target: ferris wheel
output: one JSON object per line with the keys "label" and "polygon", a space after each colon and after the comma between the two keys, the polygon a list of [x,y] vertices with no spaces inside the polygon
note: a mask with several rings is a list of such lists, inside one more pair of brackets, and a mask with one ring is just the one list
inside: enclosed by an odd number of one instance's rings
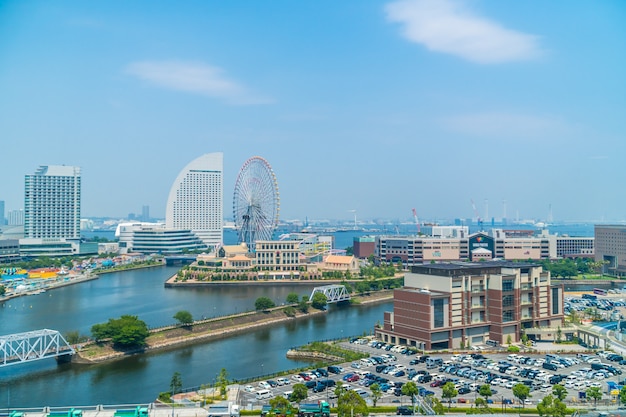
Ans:
{"label": "ferris wheel", "polygon": [[271,240],[274,231],[278,222],[279,214],[279,195],[276,177],[269,163],[263,157],[255,156],[245,162],[239,172],[235,185],[233,203],[233,214],[235,225],[238,230],[238,243],[246,243],[250,251],[255,251],[255,242],[259,240]]}

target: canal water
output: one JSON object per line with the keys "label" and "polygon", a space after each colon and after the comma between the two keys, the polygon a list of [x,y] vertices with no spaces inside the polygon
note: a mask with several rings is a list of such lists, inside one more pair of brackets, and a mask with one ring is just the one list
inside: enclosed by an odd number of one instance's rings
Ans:
{"label": "canal water", "polygon": [[[285,354],[290,347],[301,345],[310,341],[370,333],[377,322],[382,322],[384,311],[391,310],[391,302],[370,306],[331,306],[326,314],[286,323],[221,340],[137,356],[98,365],[57,364],[54,358],[0,368],[0,410],[9,407],[40,407],[47,406],[145,403],[153,401],[159,392],[167,391],[173,372],[180,372],[185,388],[213,382],[221,369],[225,367],[231,380],[263,375],[306,365],[286,358]],[[216,316],[252,310],[257,297],[266,296],[281,304],[291,292],[307,296],[315,285],[298,285],[197,288],[164,288],[163,282],[178,271],[177,267],[158,267],[103,275],[97,280],[52,290],[42,294],[13,299],[0,305],[0,334],[4,335],[46,328],[67,332],[76,330],[87,336],[92,325],[126,314],[136,315],[152,327],[173,324],[173,314],[180,310],[189,310],[195,318]]]}

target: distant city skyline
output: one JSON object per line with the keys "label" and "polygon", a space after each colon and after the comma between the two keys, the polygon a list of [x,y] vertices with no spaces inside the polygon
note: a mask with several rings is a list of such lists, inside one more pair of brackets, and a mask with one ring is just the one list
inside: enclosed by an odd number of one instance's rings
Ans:
{"label": "distant city skyline", "polygon": [[626,3],[616,0],[593,2],[558,0],[546,3],[522,2],[440,0],[273,2],[258,8],[239,1],[222,3],[194,1],[181,5],[157,0],[158,5],[37,1],[9,2],[0,6],[0,115],[2,150],[0,200],[5,201],[5,215],[24,208],[23,178],[41,165],[68,165],[82,168],[82,217],[123,217],[149,206],[149,217],[164,219],[170,186],[187,163],[204,154],[223,152],[223,216],[229,219],[237,171],[248,158],[258,154],[269,161],[279,182],[281,220],[303,219],[411,219],[413,207],[420,219],[501,218],[565,221],[614,222],[626,220],[626,169],[622,166],[626,148],[626,54]]}

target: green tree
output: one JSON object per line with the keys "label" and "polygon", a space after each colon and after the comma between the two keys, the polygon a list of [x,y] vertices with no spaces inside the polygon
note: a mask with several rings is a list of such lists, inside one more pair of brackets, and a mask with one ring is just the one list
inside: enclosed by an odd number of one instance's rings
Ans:
{"label": "green tree", "polygon": [[418,394],[419,390],[418,387],[415,382],[411,381],[406,382],[401,388],[401,393],[411,398],[412,405],[414,406],[415,401],[414,397]]}
{"label": "green tree", "polygon": [[172,317],[176,320],[182,325],[185,326],[190,326],[193,322],[194,321],[192,315],[189,311],[183,310],[176,312],[176,314]]}
{"label": "green tree", "polygon": [[433,396],[432,398],[431,396],[432,407],[433,411],[438,415],[444,415],[445,413],[445,408],[439,399],[438,399]]}
{"label": "green tree", "polygon": [[172,395],[175,394],[180,393],[182,390],[183,383],[182,382],[181,374],[178,372],[174,372],[171,379],[170,384],[170,392]]}
{"label": "green tree", "polygon": [[280,396],[275,397],[270,400],[270,406],[275,413],[280,416],[285,416],[293,414],[293,407],[287,398]]}
{"label": "green tree", "polygon": [[509,334],[507,337],[507,342],[505,342],[509,345],[513,344],[512,343],[512,336]]}
{"label": "green tree", "polygon": [[486,400],[484,398],[480,397],[479,397],[475,399],[475,405],[477,408],[484,407],[486,408],[488,404]]}
{"label": "green tree", "polygon": [[111,319],[106,323],[96,324],[92,326],[91,331],[92,335],[98,342],[110,338],[114,345],[122,348],[137,347],[141,347],[146,344],[146,340],[149,335],[149,331],[146,323],[141,320],[136,316],[124,315],[117,319]]}
{"label": "green tree", "polygon": [[220,394],[223,398],[225,396],[227,392],[228,380],[228,376],[227,372],[225,368],[221,368],[220,372],[217,377],[217,381],[216,382],[220,389]]}
{"label": "green tree", "polygon": [[372,394],[372,398],[373,406],[376,407],[377,402],[382,398],[383,394],[381,390],[380,386],[378,383],[374,383],[370,386],[370,390]]}
{"label": "green tree", "polygon": [[64,336],[68,344],[73,345],[84,342],[88,339],[86,336],[82,335],[77,331],[68,331]]}
{"label": "green tree", "polygon": [[255,304],[255,309],[258,311],[264,311],[269,309],[275,307],[275,303],[269,298],[267,297],[260,297],[256,299]]}
{"label": "green tree", "polygon": [[559,384],[557,384],[553,386],[553,388],[552,393],[554,397],[561,401],[564,401],[567,396],[568,393],[565,387]]}
{"label": "green tree", "polygon": [[488,403],[488,401],[489,397],[493,395],[490,385],[486,384],[482,385],[479,388],[478,394],[484,397],[486,403]]}
{"label": "green tree", "polygon": [[590,399],[594,401],[594,407],[596,407],[598,399],[599,401],[602,397],[602,392],[600,388],[598,387],[589,387],[586,391],[586,395],[587,399]]}
{"label": "green tree", "polygon": [[561,343],[562,341],[562,331],[560,326],[557,327],[556,338],[556,343]]}
{"label": "green tree", "polygon": [[286,303],[289,304],[294,304],[298,303],[300,298],[298,294],[293,292],[292,292],[288,294],[286,298]]}
{"label": "green tree", "polygon": [[293,388],[291,396],[291,400],[294,402],[298,403],[305,400],[308,396],[308,391],[307,387],[303,384],[299,383],[293,385]]}
{"label": "green tree", "polygon": [[327,304],[327,298],[323,293],[319,292],[315,292],[313,295],[311,302],[311,306],[316,309],[321,310],[325,308]]}
{"label": "green tree", "polygon": [[450,410],[452,399],[455,398],[458,394],[458,392],[453,382],[448,382],[443,385],[442,390],[442,399],[447,399],[449,404],[448,410],[449,408]]}
{"label": "green tree", "polygon": [[298,309],[303,313],[308,313],[308,309],[309,307],[308,298],[305,296],[304,295],[298,305]]}
{"label": "green tree", "polygon": [[0,285],[0,296],[4,296],[6,293],[6,289],[4,285]]}
{"label": "green tree", "polygon": [[515,384],[512,388],[512,391],[514,396],[519,399],[520,403],[524,408],[524,402],[525,400],[530,397],[530,387],[524,384],[520,383],[517,383],[519,384]]}
{"label": "green tree", "polygon": [[363,416],[369,416],[369,411],[366,402],[355,390],[342,390],[337,400],[337,413],[338,417],[350,417],[358,415]]}
{"label": "green tree", "polygon": [[555,417],[564,417],[566,413],[566,406],[563,402],[556,398],[551,395],[547,395],[537,406],[537,410],[540,416]]}

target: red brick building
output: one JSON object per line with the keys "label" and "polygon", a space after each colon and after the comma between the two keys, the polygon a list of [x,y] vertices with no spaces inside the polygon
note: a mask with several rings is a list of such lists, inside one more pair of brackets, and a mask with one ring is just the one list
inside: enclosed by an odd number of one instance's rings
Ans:
{"label": "red brick building", "polygon": [[563,326],[563,285],[551,285],[549,272],[544,272],[538,264],[500,261],[493,262],[428,264],[411,267],[411,272],[406,274],[404,287],[394,291],[394,307],[392,312],[385,312],[383,325],[375,329],[376,337],[385,342],[419,347],[427,350],[457,348],[484,344],[491,340],[503,345],[509,338],[514,342],[519,341],[523,328]]}

